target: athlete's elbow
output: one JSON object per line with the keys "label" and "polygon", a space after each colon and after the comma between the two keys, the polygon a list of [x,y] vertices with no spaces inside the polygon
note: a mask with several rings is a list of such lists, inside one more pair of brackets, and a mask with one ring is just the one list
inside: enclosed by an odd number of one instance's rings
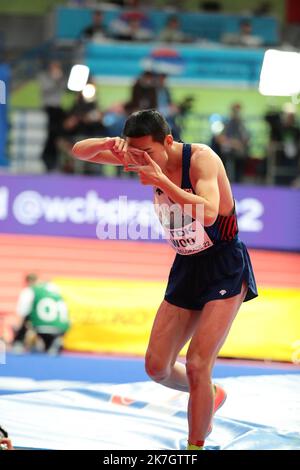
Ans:
{"label": "athlete's elbow", "polygon": [[80,142],[77,142],[73,145],[72,150],[72,155],[76,158],[80,158],[81,156],[81,149]]}
{"label": "athlete's elbow", "polygon": [[72,153],[73,157],[78,158],[76,159],[86,160],[87,158],[83,150],[81,141],[77,142],[76,142],[72,148]]}
{"label": "athlete's elbow", "polygon": [[202,210],[199,211],[198,207],[194,212],[193,210],[193,216],[196,220],[200,221],[202,225],[206,226],[210,226],[213,225],[218,216],[218,212],[216,211],[205,208],[204,207],[204,211],[202,205]]}
{"label": "athlete's elbow", "polygon": [[217,212],[213,211],[206,211],[205,215],[204,216],[204,226],[210,226],[214,224],[217,218],[218,214]]}

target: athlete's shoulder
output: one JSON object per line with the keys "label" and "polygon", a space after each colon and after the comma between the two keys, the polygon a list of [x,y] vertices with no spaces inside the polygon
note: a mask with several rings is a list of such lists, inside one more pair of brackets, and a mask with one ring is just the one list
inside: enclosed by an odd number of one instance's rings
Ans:
{"label": "athlete's shoulder", "polygon": [[206,172],[206,171],[211,170],[216,171],[218,168],[220,162],[221,162],[220,158],[208,145],[200,143],[192,143],[191,169],[196,169],[200,171],[202,170]]}
{"label": "athlete's shoulder", "polygon": [[211,150],[211,149],[207,144],[201,143],[191,143],[192,150],[192,154],[193,153],[201,151],[200,152]]}
{"label": "athlete's shoulder", "polygon": [[192,143],[191,145],[191,149],[192,157],[197,156],[195,157],[210,158],[219,158],[219,157],[209,145],[201,143]]}

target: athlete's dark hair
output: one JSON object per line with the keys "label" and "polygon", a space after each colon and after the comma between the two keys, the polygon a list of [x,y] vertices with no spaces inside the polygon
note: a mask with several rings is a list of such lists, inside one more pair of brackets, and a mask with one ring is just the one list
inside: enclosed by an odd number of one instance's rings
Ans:
{"label": "athlete's dark hair", "polygon": [[170,127],[164,117],[157,110],[153,109],[146,109],[148,110],[143,110],[132,113],[127,119],[124,126],[123,133],[123,137],[131,137],[135,138],[147,136],[149,135],[152,136],[153,141],[163,144],[166,136],[171,133]]}

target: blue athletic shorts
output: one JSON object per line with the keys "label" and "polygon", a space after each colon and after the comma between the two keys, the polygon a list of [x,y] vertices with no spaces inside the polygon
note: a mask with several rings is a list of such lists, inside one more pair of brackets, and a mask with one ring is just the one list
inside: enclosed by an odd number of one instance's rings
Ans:
{"label": "blue athletic shorts", "polygon": [[227,241],[221,242],[199,253],[192,255],[182,255],[176,254],[169,276],[168,283],[165,294],[165,300],[172,304],[183,308],[199,310],[203,308],[206,303],[212,300],[223,299],[235,296],[241,292],[243,281],[247,283],[248,289],[244,302],[250,300],[258,296],[255,279],[249,255],[246,247],[240,239],[237,237],[231,241]]}

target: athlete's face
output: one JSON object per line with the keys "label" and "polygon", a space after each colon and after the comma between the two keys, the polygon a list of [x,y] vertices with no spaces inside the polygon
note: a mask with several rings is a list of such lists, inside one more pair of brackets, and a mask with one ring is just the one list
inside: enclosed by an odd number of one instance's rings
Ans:
{"label": "athlete's face", "polygon": [[164,144],[154,141],[153,140],[152,136],[136,137],[137,138],[129,137],[127,138],[128,146],[130,146],[144,151],[148,153],[152,160],[153,160],[160,166],[162,170],[166,167],[168,160],[168,151],[171,147],[173,143],[173,138],[171,135],[167,135],[165,139]]}

